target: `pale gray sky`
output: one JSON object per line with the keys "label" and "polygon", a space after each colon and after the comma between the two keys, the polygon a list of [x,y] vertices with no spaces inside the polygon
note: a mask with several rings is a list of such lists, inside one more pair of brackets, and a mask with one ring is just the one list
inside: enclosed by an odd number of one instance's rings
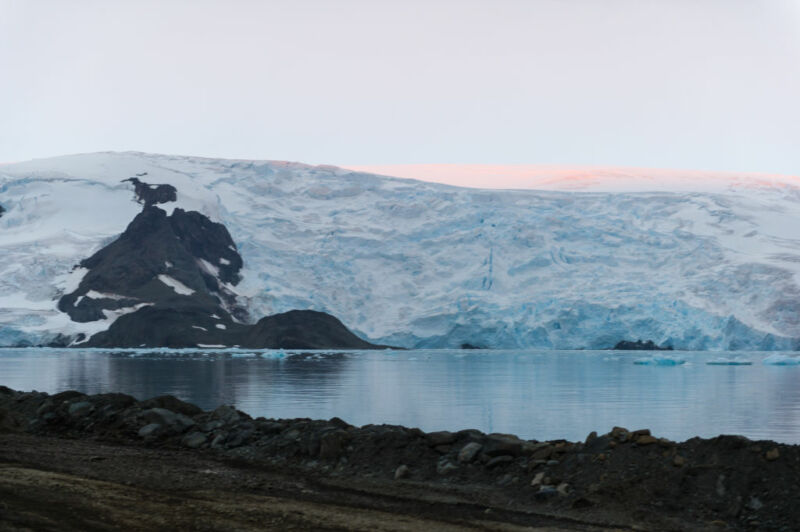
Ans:
{"label": "pale gray sky", "polygon": [[0,162],[77,152],[127,150],[339,164],[448,163],[612,165],[800,174],[800,0],[590,0],[216,1],[0,0]]}

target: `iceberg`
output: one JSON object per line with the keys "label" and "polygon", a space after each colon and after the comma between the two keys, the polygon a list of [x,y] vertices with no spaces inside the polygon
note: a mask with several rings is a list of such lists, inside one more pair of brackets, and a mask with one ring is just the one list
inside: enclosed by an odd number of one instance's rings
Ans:
{"label": "iceberg", "polygon": [[686,360],[677,356],[671,355],[652,355],[654,356],[637,359],[633,363],[639,365],[662,366],[678,366],[686,363]]}
{"label": "iceberg", "polygon": [[719,357],[710,360],[706,362],[706,365],[718,365],[735,366],[752,365],[752,361],[742,358],[738,357],[728,358],[723,357]]}
{"label": "iceberg", "polygon": [[800,357],[796,356],[791,356],[786,354],[780,353],[777,353],[770,355],[763,359],[763,365],[789,366],[793,366],[800,365]]}

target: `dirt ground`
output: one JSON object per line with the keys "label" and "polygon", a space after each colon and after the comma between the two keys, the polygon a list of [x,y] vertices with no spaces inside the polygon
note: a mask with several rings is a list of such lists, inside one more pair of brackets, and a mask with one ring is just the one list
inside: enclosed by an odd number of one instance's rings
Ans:
{"label": "dirt ground", "polygon": [[50,530],[57,531],[124,530],[351,530],[361,531],[480,530],[505,531],[530,530],[604,530],[624,528],[600,526],[483,504],[452,489],[408,483],[326,481],[223,461],[195,452],[176,450],[156,450],[20,434],[0,434],[0,530]]}

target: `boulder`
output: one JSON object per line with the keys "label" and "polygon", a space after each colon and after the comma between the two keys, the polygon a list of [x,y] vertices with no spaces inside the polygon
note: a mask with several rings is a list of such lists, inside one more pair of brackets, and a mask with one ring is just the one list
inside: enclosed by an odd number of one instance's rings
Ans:
{"label": "boulder", "polygon": [[159,423],[151,423],[141,428],[138,432],[139,437],[146,438],[152,437],[156,434],[162,429],[162,425]]}
{"label": "boulder", "polygon": [[81,401],[70,404],[68,411],[69,415],[75,417],[81,417],[86,415],[90,413],[94,408],[91,403],[85,401]]}
{"label": "boulder", "polygon": [[207,438],[207,434],[200,432],[193,432],[188,434],[183,438],[181,443],[185,446],[191,448],[197,448],[206,442]]}
{"label": "boulder", "polygon": [[396,481],[397,480],[407,478],[410,476],[410,470],[407,465],[403,464],[398,467],[395,471],[394,477]]}
{"label": "boulder", "polygon": [[176,413],[163,408],[152,408],[142,412],[142,418],[149,423],[157,423],[162,425],[171,431],[182,432],[196,424],[194,420],[182,414]]}
{"label": "boulder", "polygon": [[494,433],[488,435],[485,443],[483,452],[490,457],[505,455],[509,455],[515,457],[520,455],[522,451],[524,442],[514,435]]}
{"label": "boulder", "polygon": [[458,461],[464,463],[468,463],[474,460],[474,459],[483,447],[480,443],[472,442],[465,445],[459,452],[458,457]]}
{"label": "boulder", "polygon": [[427,434],[426,437],[430,446],[435,447],[442,445],[448,445],[454,443],[456,440],[456,435],[451,432],[447,431],[439,431],[437,432],[432,432]]}

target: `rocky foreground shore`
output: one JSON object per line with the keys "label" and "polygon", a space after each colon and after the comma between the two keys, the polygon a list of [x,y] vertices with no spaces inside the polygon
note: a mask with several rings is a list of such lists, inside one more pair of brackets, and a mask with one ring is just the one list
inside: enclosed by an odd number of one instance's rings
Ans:
{"label": "rocky foreground shore", "polygon": [[229,405],[208,412],[168,395],[141,401],[123,394],[86,395],[72,390],[60,393],[20,392],[0,386],[0,530],[220,529],[329,530],[524,530],[797,530],[800,526],[800,448],[730,435],[675,443],[646,431],[616,427],[605,435],[590,434],[584,442],[528,441],[506,434],[485,434],[475,430],[425,433],[419,429],[385,425],[355,427],[338,418],[327,420],[253,418]]}

